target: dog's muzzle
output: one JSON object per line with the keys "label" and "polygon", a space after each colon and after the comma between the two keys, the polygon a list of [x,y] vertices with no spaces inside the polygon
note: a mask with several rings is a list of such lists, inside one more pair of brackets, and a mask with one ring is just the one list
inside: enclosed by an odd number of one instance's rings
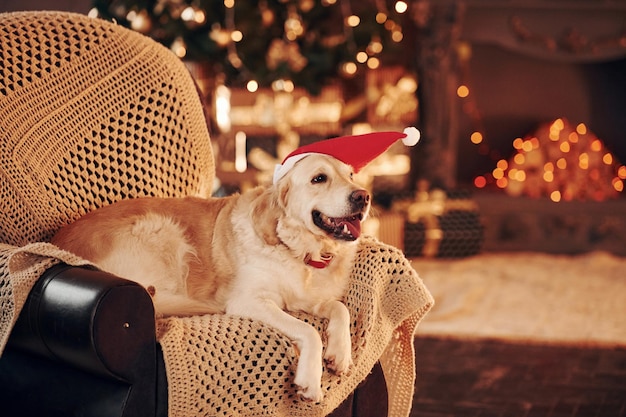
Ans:
{"label": "dog's muzzle", "polygon": [[352,241],[358,239],[361,234],[361,223],[368,208],[369,208],[370,196],[368,192],[364,190],[356,190],[350,194],[349,199],[353,214],[343,217],[330,217],[317,210],[312,211],[313,223],[318,227],[323,230],[334,238],[340,240]]}

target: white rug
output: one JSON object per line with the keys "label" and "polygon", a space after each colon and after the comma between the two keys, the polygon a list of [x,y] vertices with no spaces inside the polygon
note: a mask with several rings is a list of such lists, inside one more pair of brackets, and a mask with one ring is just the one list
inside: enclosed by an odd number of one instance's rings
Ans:
{"label": "white rug", "polygon": [[576,256],[552,255],[537,253],[485,253],[470,258],[447,260],[414,259],[412,263],[434,297],[436,304],[418,328],[417,334],[459,338],[491,338],[505,340],[552,344],[566,344],[582,346],[626,346],[626,260],[600,251]]}

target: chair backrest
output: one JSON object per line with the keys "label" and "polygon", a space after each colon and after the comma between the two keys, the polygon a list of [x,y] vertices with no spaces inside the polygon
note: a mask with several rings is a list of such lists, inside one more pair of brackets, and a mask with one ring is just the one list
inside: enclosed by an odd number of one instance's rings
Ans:
{"label": "chair backrest", "polygon": [[59,227],[96,208],[122,199],[146,196],[175,197],[193,195],[210,196],[214,172],[214,162],[204,110],[195,84],[184,64],[166,48],[149,38],[109,22],[77,14],[61,12],[20,12],[0,14],[0,242],[18,245],[49,239]]}

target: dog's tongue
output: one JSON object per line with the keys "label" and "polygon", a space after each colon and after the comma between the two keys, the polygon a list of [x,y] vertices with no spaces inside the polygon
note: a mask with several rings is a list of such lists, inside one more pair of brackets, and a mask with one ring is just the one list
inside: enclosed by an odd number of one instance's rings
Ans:
{"label": "dog's tongue", "polygon": [[356,239],[360,237],[361,231],[361,223],[359,219],[357,218],[347,218],[341,220],[340,225],[343,229],[344,225],[348,230],[351,235]]}

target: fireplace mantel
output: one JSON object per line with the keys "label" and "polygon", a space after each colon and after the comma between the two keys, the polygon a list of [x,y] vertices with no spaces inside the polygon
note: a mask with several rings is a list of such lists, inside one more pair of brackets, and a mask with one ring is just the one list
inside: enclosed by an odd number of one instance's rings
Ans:
{"label": "fireplace mantel", "polygon": [[608,2],[587,0],[569,1],[565,0],[555,1],[491,1],[469,0],[466,4],[461,38],[472,43],[493,43],[514,51],[544,59],[564,61],[603,61],[620,58],[626,55],[626,2]]}

